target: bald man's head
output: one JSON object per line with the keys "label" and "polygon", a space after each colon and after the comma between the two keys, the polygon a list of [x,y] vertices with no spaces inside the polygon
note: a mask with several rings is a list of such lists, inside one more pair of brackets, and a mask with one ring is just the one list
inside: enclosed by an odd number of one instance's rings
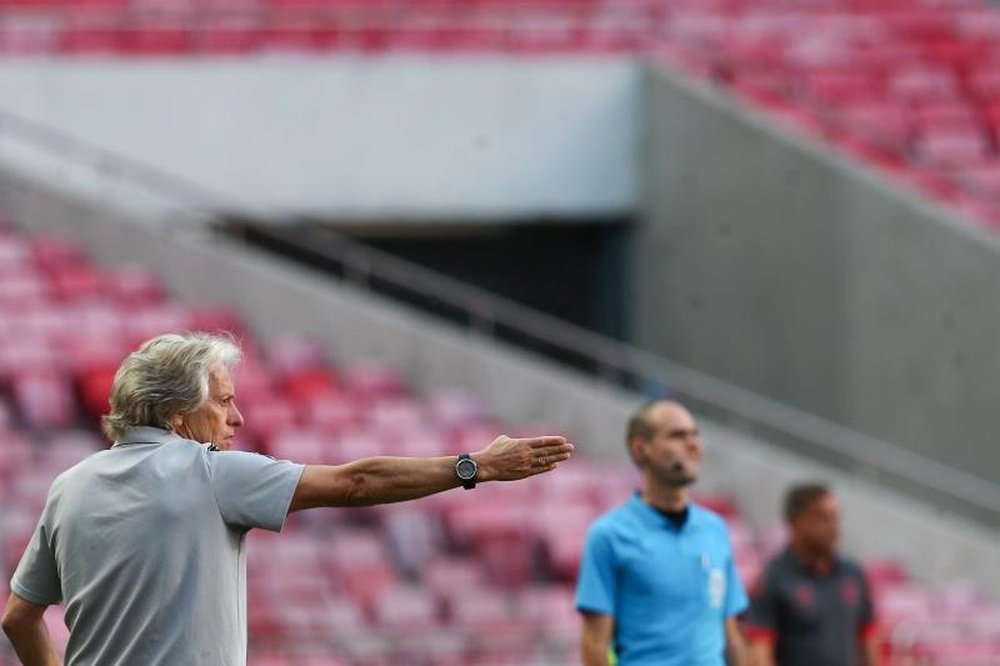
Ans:
{"label": "bald man's head", "polygon": [[659,400],[640,407],[629,420],[626,433],[628,450],[634,462],[646,475],[648,483],[654,483],[662,487],[682,487],[694,483],[699,476],[702,450],[698,428],[692,415],[682,404],[668,400]]}
{"label": "bald man's head", "polygon": [[680,403],[672,400],[658,399],[644,404],[635,411],[628,421],[626,431],[626,443],[629,447],[635,438],[648,441],[666,421],[678,419],[695,422],[688,409]]}

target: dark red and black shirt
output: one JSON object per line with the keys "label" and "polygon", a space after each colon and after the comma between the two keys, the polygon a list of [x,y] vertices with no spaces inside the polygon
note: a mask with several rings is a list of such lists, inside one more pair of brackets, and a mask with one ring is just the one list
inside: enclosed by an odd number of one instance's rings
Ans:
{"label": "dark red and black shirt", "polygon": [[845,558],[836,558],[830,571],[824,575],[809,568],[790,550],[786,550],[769,563],[760,586],[753,596],[746,622],[750,638],[765,638],[775,645],[776,666],[858,666],[862,663],[860,646],[867,635],[875,629],[875,614],[866,578],[860,566]]}

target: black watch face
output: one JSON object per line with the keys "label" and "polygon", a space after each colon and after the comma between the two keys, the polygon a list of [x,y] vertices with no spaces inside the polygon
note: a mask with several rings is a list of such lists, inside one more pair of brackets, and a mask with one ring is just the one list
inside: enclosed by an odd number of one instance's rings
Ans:
{"label": "black watch face", "polygon": [[477,469],[476,463],[470,459],[461,459],[456,466],[457,476],[462,480],[470,480],[475,477]]}

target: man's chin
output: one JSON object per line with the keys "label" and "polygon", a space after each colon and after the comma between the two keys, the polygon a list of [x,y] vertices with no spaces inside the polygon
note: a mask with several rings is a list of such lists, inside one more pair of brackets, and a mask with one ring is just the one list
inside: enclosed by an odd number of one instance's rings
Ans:
{"label": "man's chin", "polygon": [[697,477],[693,476],[679,476],[664,480],[667,486],[675,488],[684,488],[692,485],[697,481]]}

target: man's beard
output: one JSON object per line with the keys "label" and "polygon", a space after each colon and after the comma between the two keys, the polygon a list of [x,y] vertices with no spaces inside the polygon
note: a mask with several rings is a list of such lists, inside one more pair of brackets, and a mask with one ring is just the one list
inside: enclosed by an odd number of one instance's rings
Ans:
{"label": "man's beard", "polygon": [[686,487],[694,484],[697,479],[697,475],[689,470],[685,464],[677,460],[663,476],[663,481],[668,487],[681,488]]}

